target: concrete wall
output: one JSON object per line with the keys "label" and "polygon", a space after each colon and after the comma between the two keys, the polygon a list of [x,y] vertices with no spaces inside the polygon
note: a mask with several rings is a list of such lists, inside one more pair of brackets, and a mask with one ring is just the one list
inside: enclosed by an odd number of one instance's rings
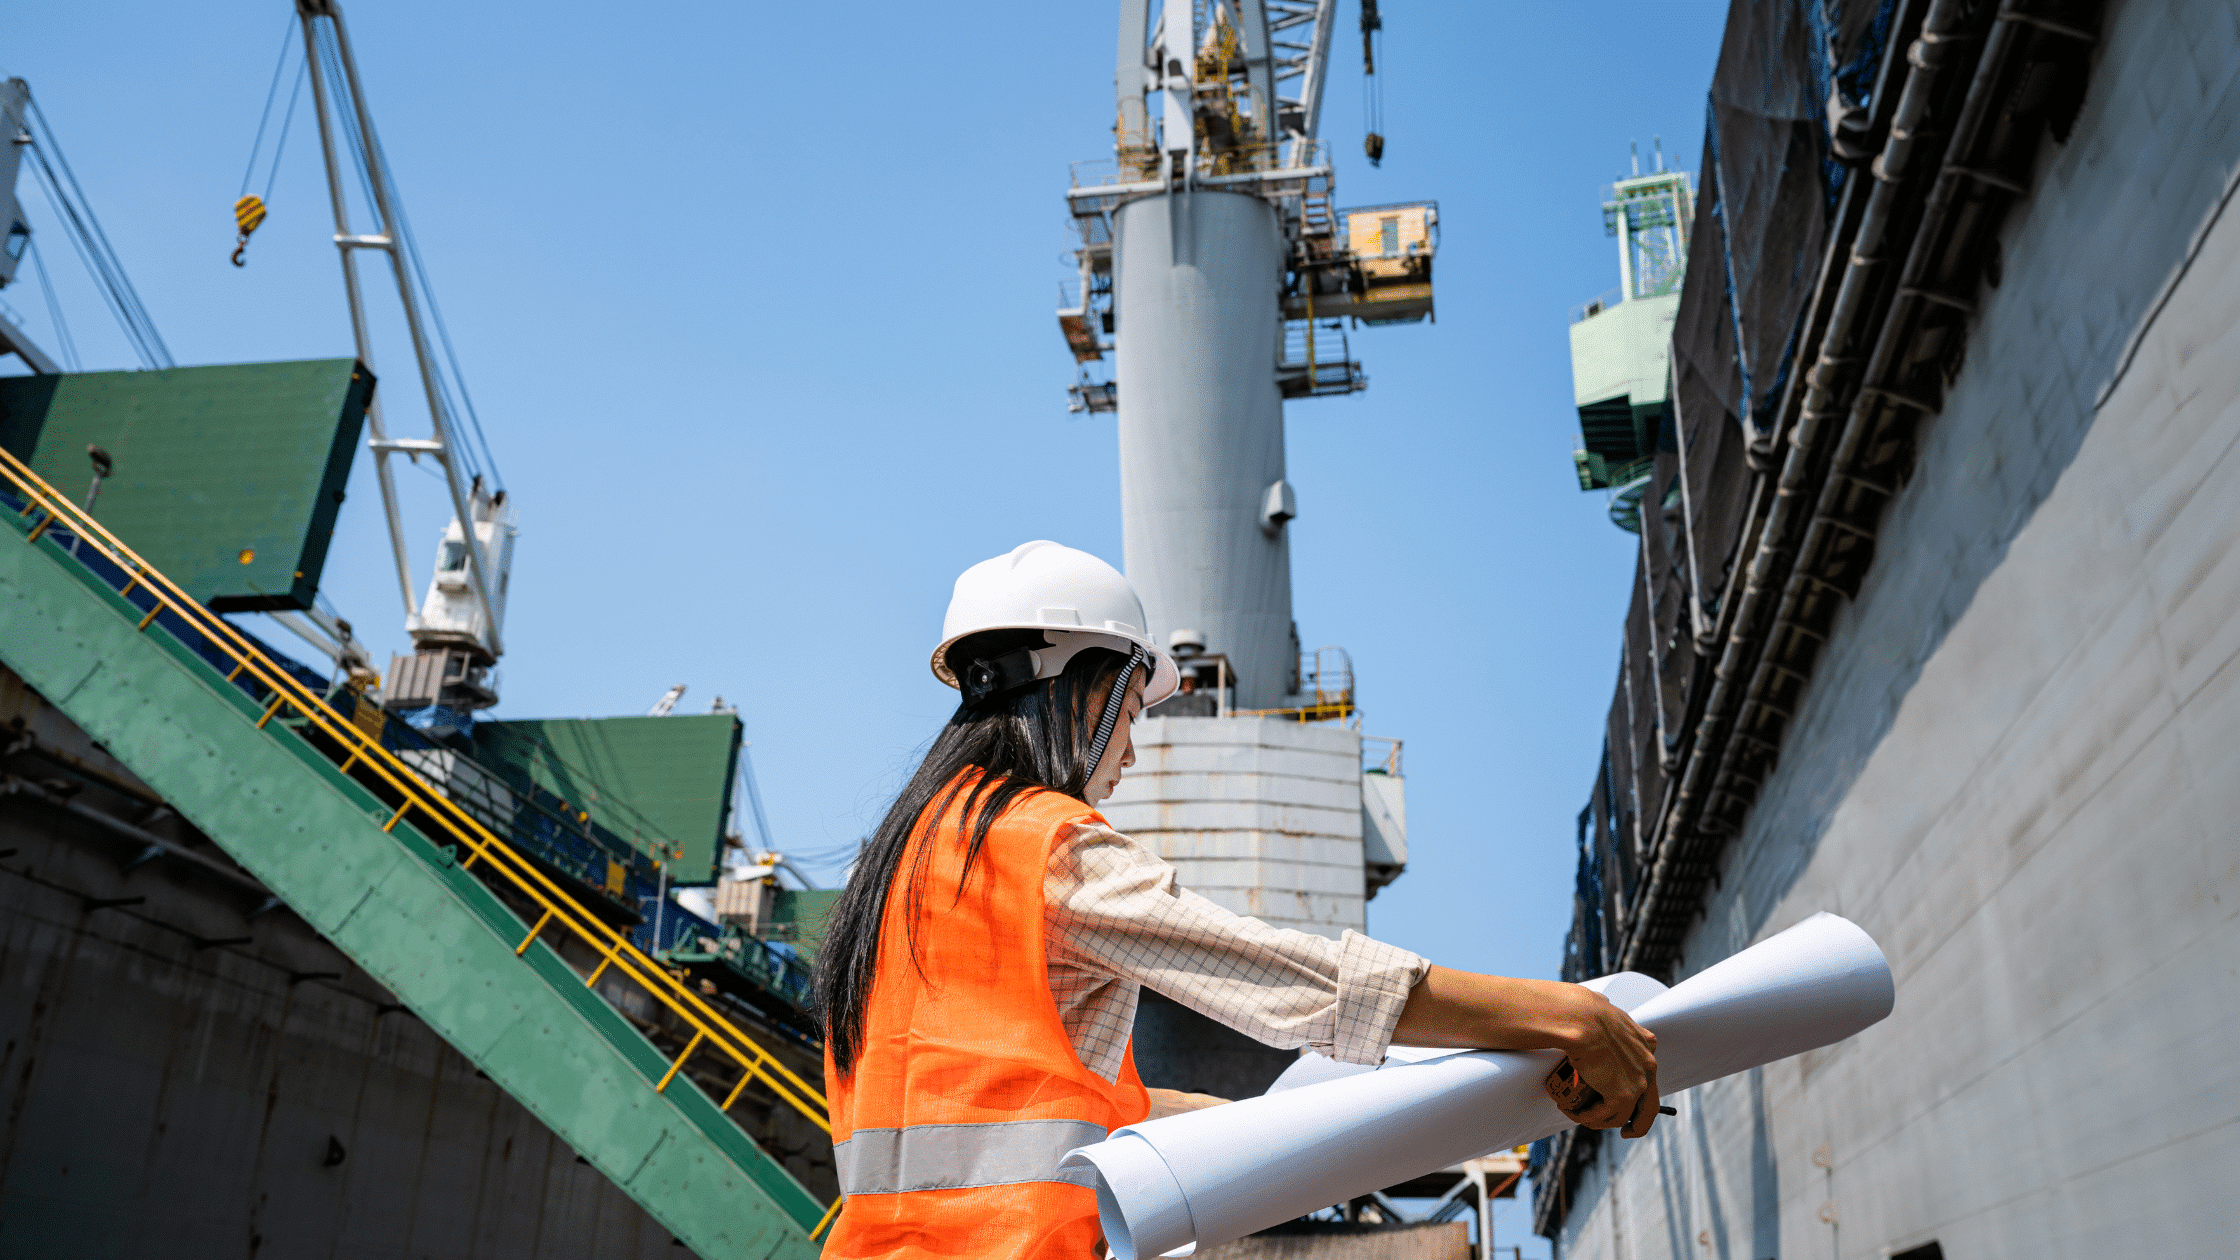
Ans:
{"label": "concrete wall", "polygon": [[[679,1257],[668,1232],[409,1013],[389,1008],[394,998],[284,909],[248,918],[257,898],[160,861],[125,872],[137,846],[21,798],[0,797],[0,1256],[117,1257]],[[23,718],[40,743],[126,780],[123,769],[0,669],[0,747],[11,742],[11,719]],[[0,760],[0,771],[33,778],[53,774],[33,755]],[[77,797],[140,818],[127,798],[89,787]],[[171,840],[195,840],[176,820],[149,824]]]}
{"label": "concrete wall", "polygon": [[2240,1162],[2240,1001],[2240,842],[2240,402],[2240,206],[2212,220],[2240,158],[2240,6],[2229,0],[2111,4],[2090,93],[2071,142],[2041,155],[2036,191],[2008,224],[2003,288],[1986,291],[1964,369],[1924,440],[1914,477],[1886,517],[1874,568],[1838,627],[1773,774],[1688,945],[1683,974],[1825,908],[1856,919],[1886,947],[1899,983],[1894,1017],[1851,1041],[1693,1092],[1649,1140],[1615,1142],[1581,1183],[1561,1245],[1570,1257],[1880,1257],[1935,1239],[1947,1258],[2230,1255],[2229,1185]]}
{"label": "concrete wall", "polygon": [[1346,929],[1362,930],[1365,921],[1359,733],[1336,726],[1251,717],[1213,718],[1151,717],[1134,728],[1137,762],[1102,808],[1115,827],[1143,842],[1176,866],[1182,884],[1226,908],[1280,926],[1336,937]]}

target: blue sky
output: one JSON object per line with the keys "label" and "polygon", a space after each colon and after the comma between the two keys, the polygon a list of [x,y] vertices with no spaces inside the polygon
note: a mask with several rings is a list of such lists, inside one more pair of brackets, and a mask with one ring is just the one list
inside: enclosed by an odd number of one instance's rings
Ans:
{"label": "blue sky", "polygon": [[[1110,155],[1113,5],[851,6],[551,4],[528,9],[401,0],[348,8],[371,105],[520,521],[502,716],[640,713],[678,681],[697,712],[718,693],[741,707],[772,826],[788,848],[830,850],[862,835],[953,701],[924,667],[954,575],[970,563],[1042,536],[1121,559],[1112,421],[1065,412],[1070,366],[1051,312],[1070,267],[1062,196],[1069,162]],[[1552,976],[1569,914],[1574,818],[1591,783],[1614,672],[1634,544],[1574,482],[1566,309],[1617,284],[1597,202],[1637,139],[1694,168],[1723,5],[1534,6],[1388,1],[1382,58],[1388,150],[1381,170],[1366,166],[1354,5],[1343,5],[1322,129],[1339,158],[1341,206],[1435,197],[1442,209],[1438,323],[1353,333],[1372,385],[1364,395],[1289,405],[1296,613],[1304,642],[1350,649],[1370,732],[1406,740],[1412,866],[1370,906],[1371,932],[1456,967]],[[150,310],[181,364],[338,356],[351,346],[307,99],[246,269],[230,267],[231,211],[291,5],[235,3],[18,6],[0,68],[29,79]],[[327,595],[381,653],[408,648],[369,460],[361,457],[328,565]],[[133,365],[59,230],[43,233],[46,255],[88,368]],[[378,363],[396,430],[426,432],[393,298],[377,283]],[[402,469],[418,583],[448,512],[432,473]],[[28,270],[3,296],[43,333],[45,302]],[[28,174],[19,190],[40,229],[53,221]]]}
{"label": "blue sky", "polygon": [[[1048,536],[1120,560],[1114,426],[1064,411],[1070,364],[1052,317],[1069,241],[1061,198],[1069,162],[1110,153],[1112,5],[1000,5],[966,20],[918,5],[848,9],[689,5],[636,9],[360,3],[348,10],[371,104],[521,524],[500,713],[518,716],[641,713],[674,682],[697,711],[719,693],[742,708],[773,829],[791,848],[828,849],[860,836],[952,702],[923,666],[955,573],[1026,538]],[[1692,168],[1723,10],[1710,4],[1602,8],[1388,4],[1382,63],[1389,149],[1381,170],[1362,161],[1358,41],[1342,24],[1322,129],[1339,158],[1341,205],[1436,197],[1443,219],[1438,323],[1353,333],[1372,385],[1364,395],[1289,404],[1296,610],[1304,641],[1350,649],[1370,730],[1407,741],[1412,869],[1370,907],[1374,932],[1447,963],[1519,974],[1551,974],[1568,914],[1573,819],[1590,784],[1614,671],[1633,544],[1574,483],[1565,310],[1617,281],[1597,193],[1652,136]],[[27,77],[179,362],[340,356],[351,346],[307,99],[246,269],[230,267],[231,211],[291,5],[30,6],[14,15],[0,70]],[[327,595],[380,651],[408,649],[368,458],[360,458],[328,568]],[[40,237],[88,368],[133,365],[59,230]],[[409,356],[384,277],[367,267],[393,428],[425,433]],[[448,510],[434,474],[400,465],[419,583]],[[28,270],[4,296],[42,333],[45,302]],[[28,174],[19,189],[38,227],[52,219]]]}

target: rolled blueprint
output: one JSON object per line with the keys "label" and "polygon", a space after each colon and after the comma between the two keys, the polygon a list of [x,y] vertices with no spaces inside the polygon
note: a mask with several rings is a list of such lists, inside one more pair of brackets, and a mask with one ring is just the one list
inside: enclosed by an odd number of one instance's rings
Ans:
{"label": "rolled blueprint", "polygon": [[[1541,1087],[1562,1054],[1543,1050],[1450,1053],[1309,1083],[1230,1104],[1124,1127],[1103,1142],[1071,1151],[1059,1166],[1066,1179],[1095,1184],[1106,1243],[1118,1260],[1185,1255],[1476,1156],[1545,1137],[1571,1126]],[[1660,993],[1621,973],[1598,986],[1622,993],[1638,1022],[1658,1036],[1659,1089],[1667,1094],[1843,1039],[1886,1017],[1894,1003],[1894,984],[1882,952],[1857,925],[1823,912]]]}

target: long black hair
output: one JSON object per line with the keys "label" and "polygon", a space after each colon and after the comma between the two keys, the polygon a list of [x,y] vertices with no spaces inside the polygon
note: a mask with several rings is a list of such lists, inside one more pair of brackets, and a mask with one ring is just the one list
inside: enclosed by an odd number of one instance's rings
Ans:
{"label": "long black hair", "polygon": [[[1044,790],[1083,799],[1096,768],[1088,759],[1104,707],[1129,656],[1105,648],[1085,648],[1073,655],[1060,675],[959,705],[864,847],[829,919],[815,969],[814,993],[835,1067],[843,1077],[851,1071],[862,1048],[865,1011],[882,944],[880,933],[890,895],[899,880],[906,880],[910,929],[905,943],[916,965],[916,912],[922,903],[926,852],[922,845],[906,873],[900,869],[911,838],[923,827],[931,828],[953,806],[965,770],[984,771],[969,789],[962,812],[968,840],[957,897],[995,820],[1019,797]],[[993,631],[958,642],[948,656],[953,669],[962,678],[971,662],[1045,644],[1040,631]]]}

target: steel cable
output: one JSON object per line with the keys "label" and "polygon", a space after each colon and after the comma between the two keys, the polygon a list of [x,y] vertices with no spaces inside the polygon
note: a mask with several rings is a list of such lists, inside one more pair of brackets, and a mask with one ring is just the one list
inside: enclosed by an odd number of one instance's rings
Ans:
{"label": "steel cable", "polygon": [[472,442],[459,441],[454,448],[469,476],[484,476],[495,490],[504,484],[471,396],[401,196],[391,175],[387,189],[396,221],[393,225],[383,218],[374,186],[373,160],[377,159],[384,174],[393,170],[377,135],[361,132],[332,25],[318,25],[316,41],[365,202],[377,232],[390,235],[401,252],[418,298],[425,302],[442,356],[432,382],[447,411],[463,417]]}
{"label": "steel cable", "polygon": [[285,21],[283,43],[263,108],[242,182],[237,196],[246,196],[252,183],[254,171],[280,83],[294,42],[296,18],[291,14]]}
{"label": "steel cable", "polygon": [[35,238],[29,244],[29,252],[38,275],[63,362],[71,372],[82,371],[77,351],[65,319],[62,308]]}
{"label": "steel cable", "polygon": [[51,207],[71,232],[73,242],[143,364],[152,370],[176,366],[152,319],[139,298],[90,204],[36,99],[27,99],[27,117],[34,125],[28,148]]}

